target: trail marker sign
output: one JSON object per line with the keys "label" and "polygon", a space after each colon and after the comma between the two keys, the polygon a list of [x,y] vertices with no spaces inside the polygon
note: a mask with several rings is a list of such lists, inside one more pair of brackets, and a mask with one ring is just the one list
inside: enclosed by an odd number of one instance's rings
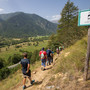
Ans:
{"label": "trail marker sign", "polygon": [[78,26],[89,26],[90,24],[90,9],[88,10],[79,11],[78,20]]}

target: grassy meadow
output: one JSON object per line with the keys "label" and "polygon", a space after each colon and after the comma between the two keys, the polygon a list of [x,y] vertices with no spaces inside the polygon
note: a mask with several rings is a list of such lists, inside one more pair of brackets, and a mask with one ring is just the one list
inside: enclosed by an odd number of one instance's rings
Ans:
{"label": "grassy meadow", "polygon": [[[7,60],[9,56],[12,56],[14,54],[20,54],[22,53],[18,51],[21,50],[32,52],[35,50],[38,50],[42,48],[42,47],[46,47],[48,43],[48,40],[44,40],[44,42],[39,42],[39,45],[37,46],[35,46],[32,44],[36,42],[29,42],[33,45],[29,46],[28,47],[28,42],[22,43],[17,45],[19,45],[23,46],[19,48],[15,48],[15,45],[11,45],[8,49],[8,46],[7,46],[3,48],[1,48],[0,57],[0,58],[4,58],[2,59]],[[6,49],[7,47],[7,51]]]}

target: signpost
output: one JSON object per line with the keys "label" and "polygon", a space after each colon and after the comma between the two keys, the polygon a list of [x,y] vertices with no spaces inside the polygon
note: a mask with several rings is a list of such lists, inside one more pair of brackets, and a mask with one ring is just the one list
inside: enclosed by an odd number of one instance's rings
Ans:
{"label": "signpost", "polygon": [[79,11],[78,24],[78,26],[90,26],[90,10],[82,10],[84,11]]}
{"label": "signpost", "polygon": [[84,75],[84,80],[87,80],[88,78],[88,71],[89,67],[90,53],[90,9],[88,10],[79,11],[78,22],[78,26],[88,26],[88,35],[87,48],[87,53],[85,62]]}

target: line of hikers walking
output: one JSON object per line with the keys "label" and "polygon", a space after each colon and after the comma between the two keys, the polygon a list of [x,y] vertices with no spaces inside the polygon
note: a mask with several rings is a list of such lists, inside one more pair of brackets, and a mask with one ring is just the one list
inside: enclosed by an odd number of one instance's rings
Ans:
{"label": "line of hikers walking", "polygon": [[[23,89],[27,88],[26,87],[25,82],[26,84],[26,78],[28,77],[29,80],[31,85],[36,81],[34,80],[32,80],[31,77],[30,62],[30,61],[27,57],[27,53],[25,53],[27,52],[23,53],[23,59],[21,59],[21,65],[23,76]],[[45,66],[46,68],[46,64],[47,66],[52,64],[50,63],[53,63],[53,58],[54,54],[53,49],[52,51],[49,47],[45,52],[44,48],[44,46],[39,53],[39,55],[41,58],[41,70],[44,70],[42,71],[46,70]],[[62,50],[60,46],[59,48],[56,49],[56,52],[59,57],[60,50],[61,51]]]}

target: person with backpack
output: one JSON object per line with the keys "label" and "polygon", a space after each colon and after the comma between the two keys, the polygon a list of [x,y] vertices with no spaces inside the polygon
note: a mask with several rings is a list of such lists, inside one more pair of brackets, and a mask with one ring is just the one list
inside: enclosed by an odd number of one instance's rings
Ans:
{"label": "person with backpack", "polygon": [[51,58],[51,63],[53,63],[53,59],[54,53],[52,49],[51,50],[52,53],[50,54]]}
{"label": "person with backpack", "polygon": [[59,52],[60,52],[58,47],[56,50],[57,56],[59,56]]}
{"label": "person with backpack", "polygon": [[28,77],[29,80],[31,85],[36,81],[34,80],[33,79],[32,81],[31,76],[30,63],[29,59],[27,59],[27,53],[23,53],[23,57],[25,58],[21,59],[21,63],[20,61],[21,65],[22,71],[24,79],[23,80],[23,89],[27,88],[26,87],[25,82],[26,84],[26,78]]}
{"label": "person with backpack", "polygon": [[59,46],[59,50],[60,52],[62,47],[60,46]]}
{"label": "person with backpack", "polygon": [[46,67],[46,63],[47,55],[46,50],[45,52],[43,47],[42,49],[39,53],[39,55],[41,58],[41,70],[46,70],[45,67]]}
{"label": "person with backpack", "polygon": [[49,63],[50,66],[51,64],[51,55],[52,53],[49,47],[46,52],[47,54],[47,67]]}

